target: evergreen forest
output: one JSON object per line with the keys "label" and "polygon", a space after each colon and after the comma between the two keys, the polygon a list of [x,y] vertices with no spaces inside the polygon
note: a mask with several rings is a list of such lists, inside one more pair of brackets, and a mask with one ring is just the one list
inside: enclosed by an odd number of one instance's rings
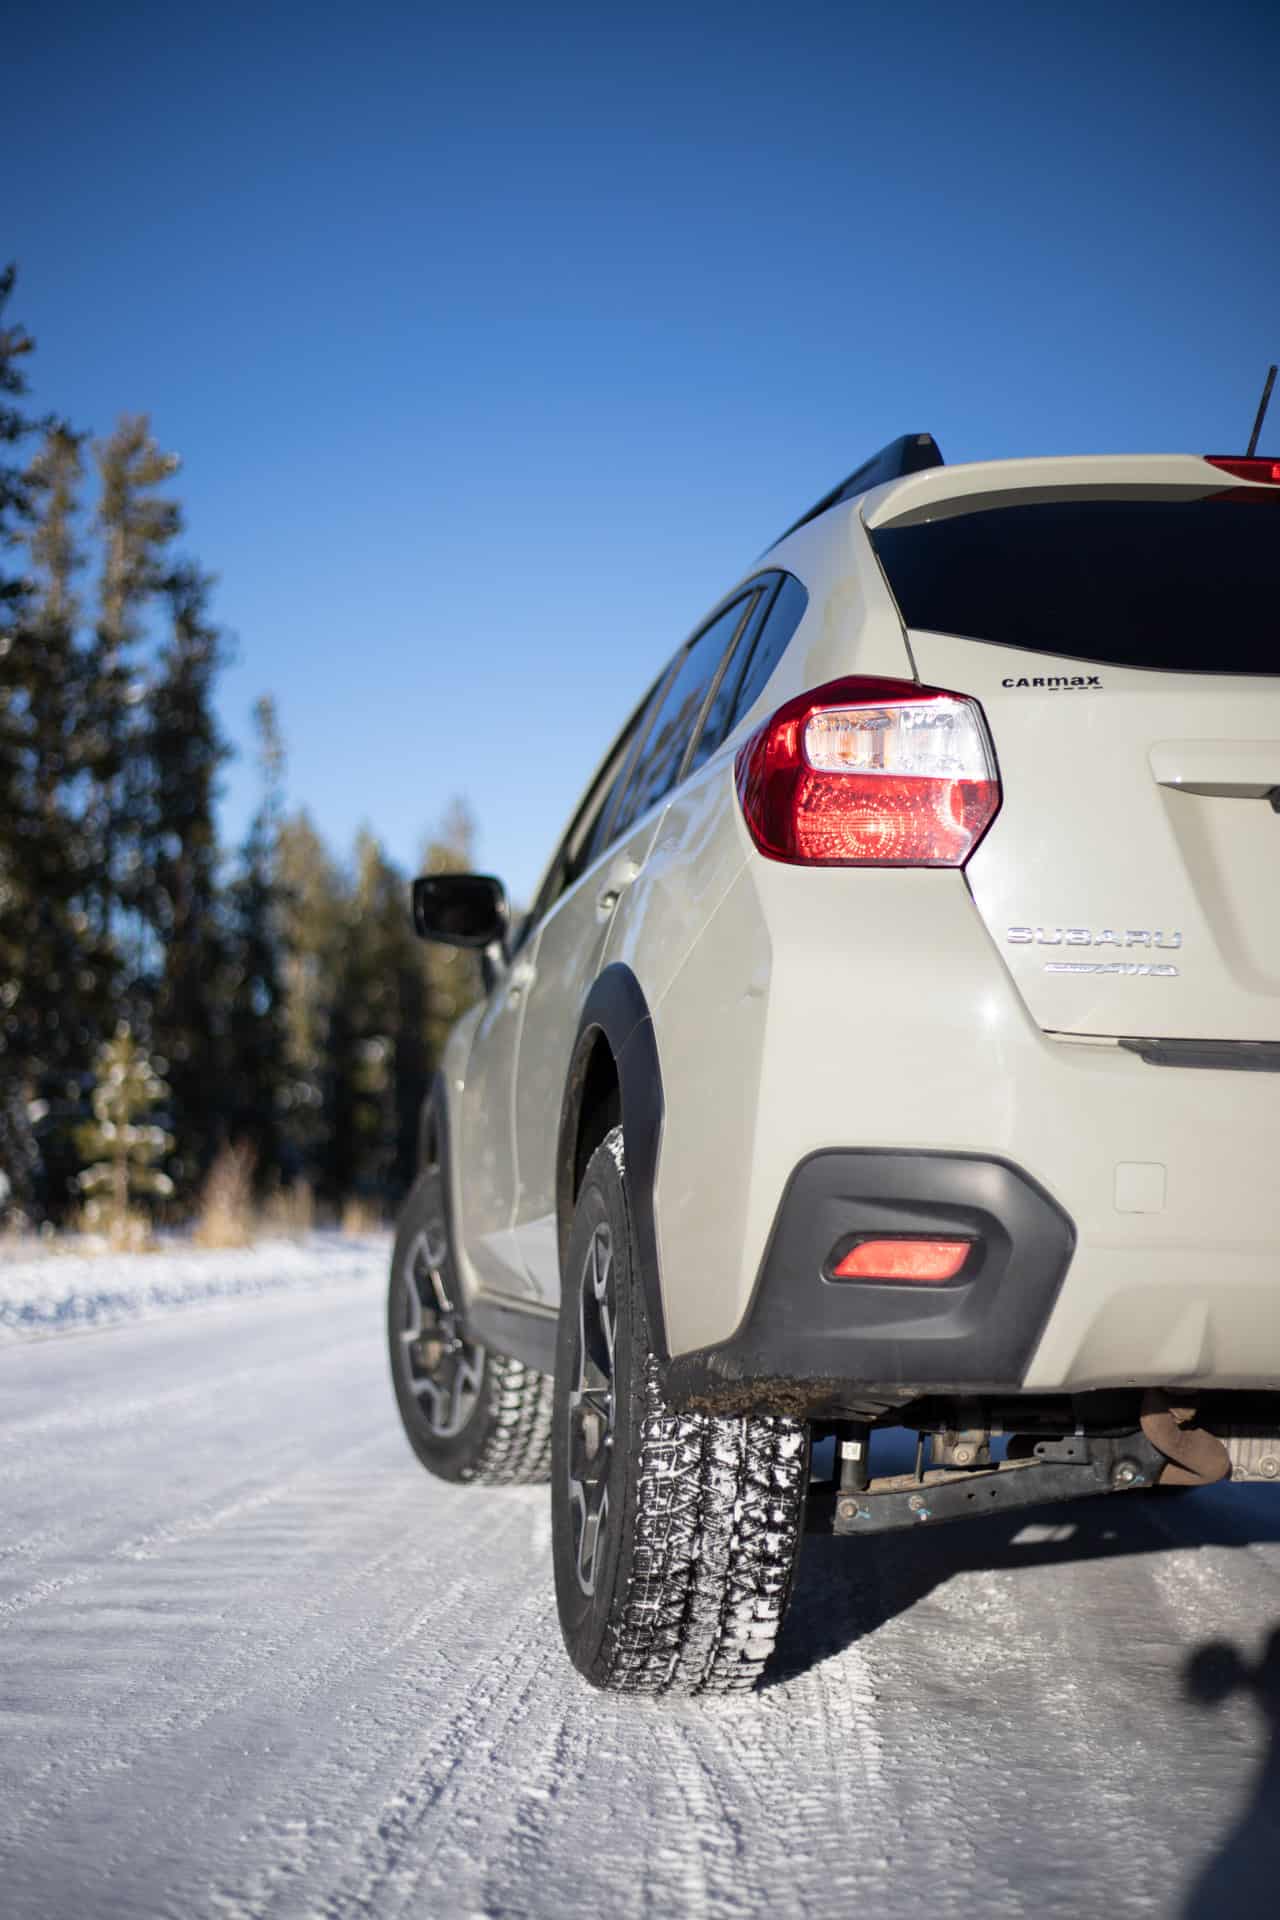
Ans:
{"label": "evergreen forest", "polygon": [[[259,1205],[304,1192],[324,1213],[357,1206],[366,1217],[387,1218],[413,1175],[419,1107],[449,1026],[477,990],[474,957],[418,944],[408,914],[408,879],[367,829],[349,854],[328,848],[305,811],[289,808],[282,712],[265,689],[254,706],[259,802],[241,845],[220,844],[217,801],[229,748],[219,729],[213,696],[229,650],[212,612],[213,578],[188,552],[177,458],[158,444],[146,414],[125,413],[103,438],[31,407],[31,338],[12,316],[15,269],[0,272],[0,1227],[75,1226],[126,1179],[131,1154],[150,1218],[177,1224],[195,1213],[215,1165],[232,1165]],[[454,801],[423,853],[423,871],[468,866],[474,829],[464,802]],[[119,1092],[137,1086],[147,1124],[121,1144],[132,1113]]]}

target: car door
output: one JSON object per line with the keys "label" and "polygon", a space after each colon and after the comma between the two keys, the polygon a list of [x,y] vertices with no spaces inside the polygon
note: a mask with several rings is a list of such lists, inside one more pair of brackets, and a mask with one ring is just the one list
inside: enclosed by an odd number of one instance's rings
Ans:
{"label": "car door", "polygon": [[513,1231],[518,1186],[517,1173],[515,1095],[517,1051],[530,987],[535,978],[542,927],[598,836],[602,814],[616,796],[633,747],[643,707],[614,745],[554,855],[536,895],[534,905],[514,941],[506,967],[491,988],[473,1038],[460,1106],[461,1204],[463,1244],[486,1291],[527,1298],[534,1290]]}
{"label": "car door", "polygon": [[516,1183],[514,1120],[514,1075],[528,963],[516,952],[510,966],[491,989],[476,1026],[457,1109],[460,1233],[469,1259],[484,1290],[520,1297],[530,1293],[528,1277],[512,1231]]}
{"label": "car door", "polygon": [[549,1306],[559,1302],[559,1260],[555,1190],[555,1166],[561,1104],[583,1004],[595,977],[618,904],[640,873],[661,821],[662,805],[680,770],[691,737],[755,604],[755,588],[736,597],[680,650],[643,709],[634,745],[595,831],[583,843],[575,872],[539,927],[517,1056],[515,1129],[518,1182],[515,1234],[535,1296]]}

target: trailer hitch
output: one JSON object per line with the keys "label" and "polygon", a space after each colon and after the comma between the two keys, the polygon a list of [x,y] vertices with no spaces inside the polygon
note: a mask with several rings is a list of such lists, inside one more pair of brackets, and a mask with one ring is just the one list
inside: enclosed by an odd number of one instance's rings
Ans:
{"label": "trailer hitch", "polygon": [[1139,1490],[1157,1484],[1167,1463],[1165,1454],[1143,1433],[1118,1436],[1076,1436],[1037,1442],[1030,1457],[1007,1460],[987,1471],[934,1469],[870,1480],[862,1490],[811,1488],[806,1515],[806,1530],[841,1535],[887,1532],[1108,1493]]}

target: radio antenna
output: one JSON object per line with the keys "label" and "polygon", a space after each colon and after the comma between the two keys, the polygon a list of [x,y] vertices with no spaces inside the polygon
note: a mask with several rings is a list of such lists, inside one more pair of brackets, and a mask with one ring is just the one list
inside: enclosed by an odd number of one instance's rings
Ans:
{"label": "radio antenna", "polygon": [[1277,366],[1273,363],[1268,371],[1246,454],[1246,458],[1252,458],[1255,454],[1261,430],[1277,375]]}

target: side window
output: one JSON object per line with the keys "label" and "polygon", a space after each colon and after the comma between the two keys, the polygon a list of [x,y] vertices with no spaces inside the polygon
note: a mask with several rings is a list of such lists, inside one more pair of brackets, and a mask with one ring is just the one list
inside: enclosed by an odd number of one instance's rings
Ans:
{"label": "side window", "polygon": [[588,830],[578,834],[571,860],[569,879],[576,879],[615,838],[613,828],[618,799],[629,776],[637,748],[642,746],[672,670],[669,664],[646,698],[609,764],[602,783],[604,788],[601,804],[594,810]]}
{"label": "side window", "polygon": [[730,728],[736,691],[747,658],[779,577],[772,573],[753,585],[754,589],[742,604],[743,618],[734,650],[727,660],[712,694],[700,732],[690,759],[688,771],[693,773],[708,760],[722,742]]}
{"label": "side window", "polygon": [[614,819],[609,828],[609,840],[618,839],[647,810],[665,796],[676,780],[687,748],[721,661],[735,638],[743,618],[746,603],[738,600],[698,635],[677,658],[674,672],[668,676],[657,710],[643,738]]}
{"label": "side window", "polygon": [[633,749],[662,686],[661,680],[629,722],[610,752],[560,844],[540,886],[532,907],[523,919],[512,950],[518,950],[562,894],[593,857],[592,845],[609,814],[617,791],[631,763]]}
{"label": "side window", "polygon": [[731,731],[759,697],[801,621],[808,604],[808,592],[798,579],[789,574],[783,574],[777,591],[756,634],[754,644],[744,662],[736,687],[724,735]]}

